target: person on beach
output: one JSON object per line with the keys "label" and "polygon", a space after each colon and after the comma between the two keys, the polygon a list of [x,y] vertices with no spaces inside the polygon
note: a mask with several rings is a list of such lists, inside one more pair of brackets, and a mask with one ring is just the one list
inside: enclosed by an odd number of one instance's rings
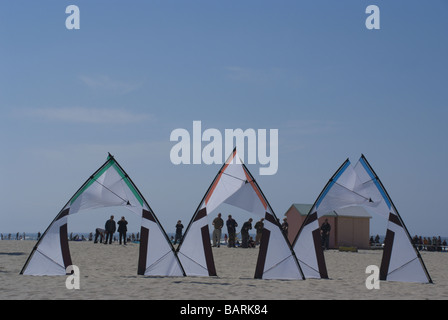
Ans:
{"label": "person on beach", "polygon": [[119,243],[121,246],[122,242],[122,238],[123,240],[123,244],[126,245],[126,238],[127,226],[128,222],[126,221],[124,216],[123,215],[120,221],[118,221]]}
{"label": "person on beach", "polygon": [[236,221],[232,218],[232,215],[229,215],[226,224],[229,236],[228,237],[228,247],[235,247],[236,229],[236,228],[238,225]]}
{"label": "person on beach", "polygon": [[176,226],[175,225],[176,230],[174,242],[173,244],[175,245],[179,239],[179,244],[182,238],[182,231],[184,227],[180,220],[178,220]]}
{"label": "person on beach", "polygon": [[330,224],[328,223],[328,219],[325,219],[325,221],[322,225],[320,229],[321,229],[322,245],[322,246],[324,250],[328,250],[329,248],[329,236],[331,228]]}
{"label": "person on beach", "polygon": [[221,213],[219,213],[217,217],[214,219],[212,223],[214,227],[213,236],[213,247],[220,247],[221,236],[222,228],[224,224],[224,222],[222,218],[221,217]]}
{"label": "person on beach", "polygon": [[250,219],[244,223],[242,229],[241,228],[242,242],[242,248],[248,248],[249,234],[249,230],[253,229],[252,228],[252,218],[248,218]]}
{"label": "person on beach", "polygon": [[105,230],[100,228],[96,228],[95,233],[94,243],[98,243],[98,239],[99,237],[99,242],[102,243],[103,241],[104,236],[105,234]]}
{"label": "person on beach", "polygon": [[113,234],[115,233],[116,229],[116,224],[114,220],[114,216],[112,214],[110,218],[110,219],[106,221],[105,226],[106,236],[105,243],[106,245],[109,240],[109,244],[111,244],[113,239]]}
{"label": "person on beach", "polygon": [[283,220],[283,222],[281,226],[282,231],[286,237],[287,239],[288,235],[288,231],[289,225],[287,221],[287,220],[286,216]]}
{"label": "person on beach", "polygon": [[259,245],[261,241],[262,234],[264,227],[264,218],[262,218],[255,224],[254,229],[255,227],[256,231],[255,245]]}
{"label": "person on beach", "polygon": [[250,248],[254,248],[256,247],[255,242],[253,239],[253,237],[250,237],[248,241],[248,247]]}

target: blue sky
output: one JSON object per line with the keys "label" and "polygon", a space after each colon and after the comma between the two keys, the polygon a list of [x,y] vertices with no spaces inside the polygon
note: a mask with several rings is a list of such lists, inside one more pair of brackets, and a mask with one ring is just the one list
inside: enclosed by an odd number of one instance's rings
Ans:
{"label": "blue sky", "polygon": [[[279,170],[274,176],[258,176],[258,164],[249,166],[279,218],[294,203],[313,203],[331,175],[348,156],[355,163],[363,152],[388,190],[411,234],[447,235],[448,216],[444,203],[447,196],[447,105],[448,37],[447,2],[442,0],[420,1],[274,1],[270,0],[220,1],[179,0],[175,1],[5,1],[0,3],[0,143],[2,151],[0,162],[1,232],[42,232],[82,183],[106,160],[107,152],[112,153],[136,183],[168,232],[174,232],[174,225],[179,218],[187,224],[220,166],[216,165],[172,165],[169,155],[173,144],[169,138],[172,130],[183,127],[191,132],[193,120],[201,120],[203,129],[279,129]],[[89,231],[102,224],[111,211],[73,218],[72,231]],[[67,30],[65,8],[72,4],[79,6],[81,26],[80,30]],[[365,8],[372,3],[380,8],[380,30],[367,30]],[[374,220],[372,233],[383,233],[385,225]],[[137,218],[131,222],[138,228]]]}

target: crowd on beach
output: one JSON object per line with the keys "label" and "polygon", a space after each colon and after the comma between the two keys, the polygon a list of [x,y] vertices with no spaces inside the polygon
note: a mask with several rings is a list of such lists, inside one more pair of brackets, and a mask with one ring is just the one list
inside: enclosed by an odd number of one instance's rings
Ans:
{"label": "crowd on beach", "polygon": [[[424,237],[415,235],[412,239],[413,245],[420,251],[443,252],[448,252],[448,247],[446,239],[442,240],[441,236],[435,237],[437,236],[429,237]],[[375,238],[371,237],[370,242],[371,247],[378,246],[384,245],[380,242],[379,234]]]}
{"label": "crowd on beach", "polygon": [[[114,220],[114,216],[112,215],[109,220],[106,221],[104,229],[102,228],[96,228],[95,233],[91,232],[88,236],[70,233],[68,237],[68,241],[94,241],[94,243],[107,243],[111,244],[112,242],[119,241],[119,244],[125,244],[129,241],[139,241],[139,232],[136,236],[134,233],[127,235],[127,225],[128,223],[124,216],[116,223]],[[0,240],[25,240],[30,239],[35,240],[39,240],[42,236],[40,232],[38,232],[36,238],[29,236],[24,233],[17,232],[15,237],[10,233],[7,235],[0,234]],[[118,232],[118,237],[117,239],[116,232]]]}
{"label": "crowd on beach", "polygon": [[[254,248],[260,244],[262,234],[264,227],[264,218],[262,218],[252,227],[253,218],[250,218],[244,222],[239,232],[237,233],[238,224],[230,214],[225,223],[228,232],[222,238],[222,230],[224,226],[224,221],[220,212],[217,216],[212,223],[213,228],[212,237],[212,246],[219,248],[223,239],[225,245],[230,248],[234,247],[249,248]],[[68,240],[73,241],[92,241],[106,244],[118,241],[121,246],[122,242],[125,246],[129,242],[138,242],[140,239],[140,234],[127,234],[127,222],[123,216],[116,224],[113,214],[106,222],[104,228],[96,228],[95,233],[91,232],[88,236],[75,234],[71,233]],[[444,252],[448,252],[448,248],[447,241],[439,236],[425,237],[415,235],[412,239],[412,242],[419,251]],[[184,225],[179,219],[175,227],[175,236],[170,238],[171,242],[175,245],[182,242]],[[322,244],[325,249],[328,249],[328,235],[330,228],[327,221],[321,226]],[[0,240],[25,240],[29,238],[26,234],[17,232],[15,236],[10,233],[6,235],[0,234]],[[379,235],[370,237],[370,247],[382,246]],[[286,238],[288,237],[288,223],[285,217],[280,227]],[[256,230],[255,239],[248,232],[254,228]],[[36,241],[40,239],[42,233],[38,232]],[[115,234],[118,230],[118,239]]]}
{"label": "crowd on beach", "polygon": [[[83,235],[81,237],[81,241],[94,241],[94,243],[104,243],[105,238],[105,234],[104,229],[99,229],[98,227],[99,233],[97,240],[94,240],[95,236],[97,233],[97,231],[95,231],[95,235],[91,232],[87,238]],[[140,234],[138,231],[135,235],[135,233],[127,234],[126,237],[126,243],[131,242],[136,242],[140,241]],[[75,235],[71,240],[69,236],[69,240],[78,241],[79,241],[79,235]],[[113,235],[112,242],[119,242],[119,238],[115,235]]]}
{"label": "crowd on beach", "polygon": [[21,233],[17,232],[14,239],[14,236],[10,233],[7,234],[9,235],[3,235],[3,233],[0,234],[0,240],[25,240],[26,238],[26,234],[25,232]]}
{"label": "crowd on beach", "polygon": [[[220,248],[222,240],[224,240],[224,245],[230,248],[240,247],[243,248],[254,248],[260,244],[262,234],[264,227],[264,218],[262,218],[258,221],[257,221],[252,228],[253,219],[251,218],[244,222],[239,232],[237,233],[238,222],[229,214],[225,224],[228,231],[222,237],[222,231],[224,227],[224,221],[220,212],[212,223],[213,228],[212,237],[212,247]],[[175,237],[171,237],[171,240],[174,245],[181,242],[183,237],[183,229],[184,227],[180,219],[175,226],[176,230]],[[288,230],[288,225],[287,220],[285,217],[281,225],[283,233],[287,236]],[[255,228],[255,239],[250,235],[249,230]],[[238,236],[239,234],[241,237],[241,242]]]}
{"label": "crowd on beach", "polygon": [[429,237],[424,237],[415,235],[412,240],[413,244],[421,251],[433,251],[440,252],[444,251],[444,252],[448,251],[447,242],[446,240],[442,240],[440,236],[436,237],[437,236]]}

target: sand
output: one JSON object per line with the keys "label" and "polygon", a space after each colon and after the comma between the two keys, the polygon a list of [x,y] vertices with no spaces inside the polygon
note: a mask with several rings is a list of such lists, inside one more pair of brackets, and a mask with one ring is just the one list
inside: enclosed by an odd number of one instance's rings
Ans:
{"label": "sand", "polygon": [[35,299],[102,299],[197,300],[272,300],[325,299],[354,300],[403,299],[430,300],[448,299],[448,253],[422,252],[422,256],[434,282],[433,284],[425,284],[390,282],[380,282],[380,289],[367,290],[365,283],[367,276],[365,272],[368,265],[380,265],[382,250],[361,250],[357,252],[342,252],[331,250],[325,252],[326,261],[330,279],[326,280],[317,279],[297,280],[262,280],[253,278],[255,270],[258,249],[227,248],[228,247],[213,248],[218,277],[146,277],[137,275],[138,244],[128,244],[128,246],[95,244],[91,242],[69,242],[73,263],[80,268],[80,290],[70,290],[66,289],[66,276],[24,276],[19,273],[34,245],[35,241],[0,241],[0,299],[26,300]]}

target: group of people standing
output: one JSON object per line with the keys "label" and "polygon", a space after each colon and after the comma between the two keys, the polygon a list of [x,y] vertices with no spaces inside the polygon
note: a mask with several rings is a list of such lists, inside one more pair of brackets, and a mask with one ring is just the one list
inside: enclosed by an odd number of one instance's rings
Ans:
{"label": "group of people standing", "polygon": [[[94,243],[97,243],[99,238],[101,244],[103,242],[103,238],[105,238],[104,244],[112,244],[114,234],[117,230],[119,234],[119,244],[123,244],[126,245],[127,237],[126,235],[127,231],[127,226],[128,222],[126,220],[124,216],[116,223],[112,214],[109,220],[106,221],[104,229],[98,228],[96,229]],[[118,231],[116,226],[118,223]]]}
{"label": "group of people standing", "polygon": [[[254,228],[256,230],[256,234],[255,241],[249,234],[249,230],[252,230],[252,225],[253,219],[249,218],[246,222],[244,222],[241,228],[241,248],[254,248],[255,246],[260,244],[264,227],[264,217],[255,223]],[[222,229],[224,225],[224,221],[221,217],[221,213],[219,213],[217,217],[214,219],[212,224],[214,227],[212,238],[213,242],[213,247],[220,247],[221,238],[222,234]],[[226,222],[227,232],[228,230],[227,247],[236,247],[236,227],[238,227],[238,223],[233,219],[232,215],[228,215],[228,218]],[[288,224],[285,217],[282,227],[283,232],[285,232],[287,237]]]}
{"label": "group of people standing", "polygon": [[424,237],[415,235],[412,239],[412,243],[421,251],[431,251],[444,252],[448,251],[447,242],[444,238],[444,241],[440,236],[436,237],[437,236],[429,237]]}
{"label": "group of people standing", "polygon": [[[127,222],[124,216],[116,223],[112,214],[109,220],[106,221],[104,229],[98,228],[96,230],[94,243],[97,243],[99,238],[101,244],[103,242],[103,238],[105,238],[104,244],[112,244],[114,234],[117,230],[119,234],[119,244],[126,244],[127,239],[126,235],[127,231]],[[243,225],[241,228],[241,248],[253,248],[261,243],[261,240],[264,227],[264,217],[255,223],[254,227],[256,231],[255,241],[249,234],[249,230],[252,230],[252,225],[253,219],[249,218]],[[228,247],[236,247],[237,242],[236,231],[238,224],[232,216],[229,214],[226,223],[228,234],[225,238]],[[220,212],[213,221],[212,224],[214,228],[212,236],[213,247],[221,247],[222,229],[224,226],[224,221]],[[322,245],[324,249],[328,249],[329,245],[329,235],[331,228],[327,218],[320,228],[322,239]],[[176,225],[176,231],[174,240],[174,244],[181,241],[182,237],[182,231],[184,227],[179,219]],[[281,228],[287,239],[288,234],[288,226],[287,219],[284,217]]]}
{"label": "group of people standing", "polygon": [[[213,220],[212,224],[214,227],[213,233],[212,235],[213,247],[220,247],[220,245],[222,234],[222,230],[224,223],[220,212],[217,217]],[[253,240],[249,235],[249,232],[252,228],[252,223],[253,219],[249,217],[249,220],[244,223],[241,229],[241,234],[242,240],[241,247],[244,248],[254,247],[256,244]],[[228,218],[226,222],[226,225],[228,233],[227,246],[230,247],[236,247],[236,228],[238,227],[238,223],[233,219],[232,215],[228,215]],[[258,222],[255,227],[260,229],[260,233],[263,229],[263,225],[262,219]]]}
{"label": "group of people standing", "polygon": [[[255,241],[249,234],[249,230],[252,230],[252,225],[253,219],[249,218],[243,225],[241,228],[241,248],[254,248],[255,246],[260,244],[264,226],[264,217],[255,223],[254,227],[256,231]],[[226,224],[228,235],[226,234],[224,238],[229,248],[236,247],[237,245],[237,237],[236,228],[238,227],[238,223],[233,219],[232,215],[228,215],[228,218]],[[220,248],[222,235],[222,230],[224,226],[224,221],[220,212],[213,221],[212,246]],[[173,241],[174,245],[181,242],[182,237],[182,231],[184,227],[180,219],[175,226],[176,230],[175,237]],[[288,224],[285,217],[281,227],[287,237],[288,228]]]}

